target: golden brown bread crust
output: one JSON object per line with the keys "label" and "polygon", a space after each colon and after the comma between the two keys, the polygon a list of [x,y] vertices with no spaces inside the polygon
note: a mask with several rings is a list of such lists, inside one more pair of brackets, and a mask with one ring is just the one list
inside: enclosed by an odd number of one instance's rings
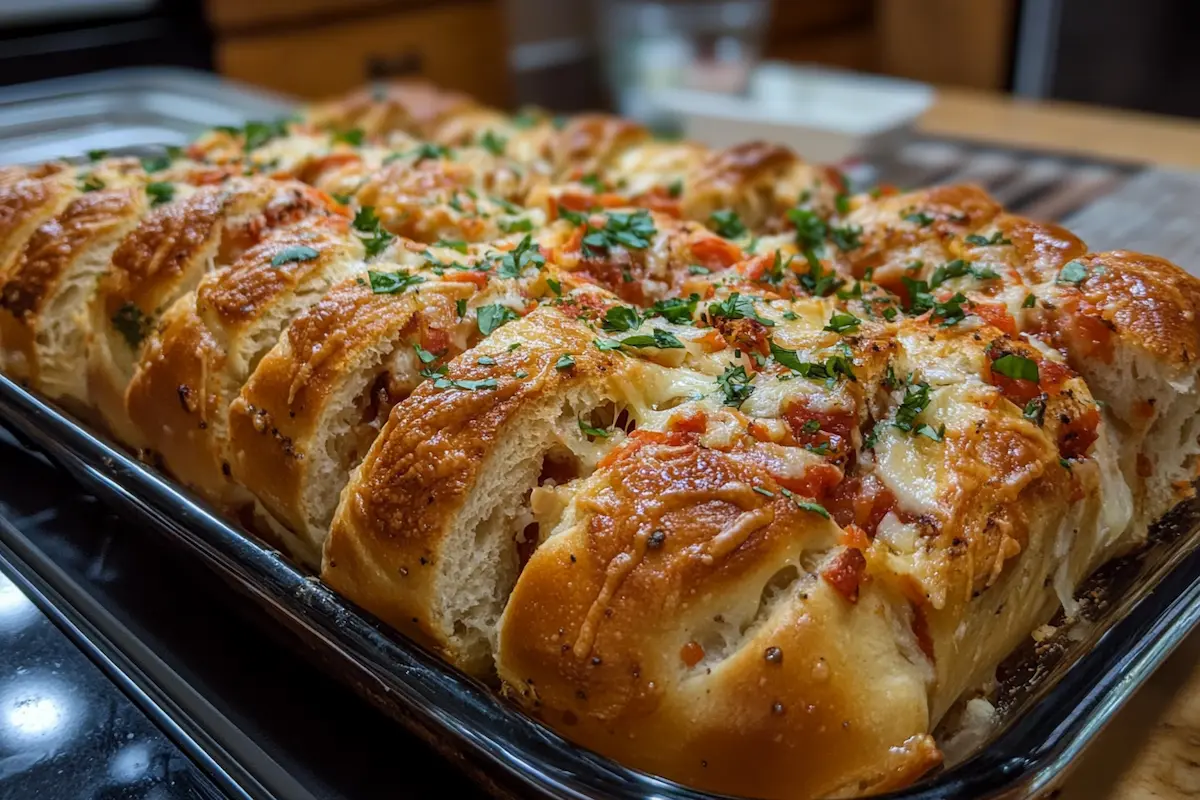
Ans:
{"label": "golden brown bread crust", "polygon": [[[78,263],[93,249],[130,229],[147,206],[144,192],[139,186],[89,192],[76,196],[60,214],[38,227],[9,271],[0,294],[0,336],[4,349],[4,363],[9,374],[28,381],[55,397],[61,397],[67,388],[40,386],[39,333],[52,324],[80,329],[76,350],[86,348],[87,318],[85,306],[95,284],[96,276],[74,274],[89,266]],[[72,289],[77,293],[72,304],[55,309],[56,319],[44,319],[49,303]],[[40,355],[79,362],[86,349],[74,354],[57,352],[53,349]],[[70,393],[87,406],[86,389],[84,385]],[[72,372],[76,365],[59,365]]]}
{"label": "golden brown bread crust", "polygon": [[237,178],[218,186],[204,187],[176,201],[151,211],[113,253],[110,270],[101,280],[91,304],[93,338],[88,353],[88,379],[91,396],[107,425],[120,440],[140,447],[146,444],[126,413],[124,396],[147,337],[166,308],[183,294],[195,288],[205,273],[233,262],[273,230],[311,220],[318,225],[329,219],[344,219],[345,210],[333,206],[328,196],[299,183]]}
{"label": "golden brown bread crust", "polygon": [[423,80],[401,80],[367,87],[335,100],[311,108],[307,115],[309,120],[316,125],[337,130],[360,129],[372,137],[398,130],[429,138],[441,123],[457,113],[477,107],[475,101],[465,95],[440,89]]}
{"label": "golden brown bread crust", "polygon": [[[573,385],[617,382],[628,366],[624,357],[592,347],[593,331],[553,307],[542,307],[520,322],[509,324],[474,351],[450,362],[445,381],[465,382],[495,380],[495,388],[463,389],[433,381],[424,383],[394,411],[346,489],[325,546],[321,579],[390,624],[467,665],[433,618],[434,594],[446,588],[438,585],[437,565],[445,556],[443,542],[491,454],[503,437],[517,434],[510,426],[537,406],[560,404],[564,392]],[[555,368],[564,351],[576,353],[572,368]],[[476,357],[486,352],[495,363],[479,364]],[[509,340],[522,343],[518,349],[508,350]]]}
{"label": "golden brown bread crust", "polygon": [[58,214],[78,192],[72,184],[56,176],[46,178],[22,177],[0,187],[0,280],[5,279],[10,269],[30,235],[43,223]]}
{"label": "golden brown bread crust", "polygon": [[[207,276],[194,294],[185,295],[168,311],[160,330],[152,337],[126,393],[127,415],[140,430],[149,449],[179,478],[219,505],[236,506],[246,495],[231,482],[226,447],[226,411],[244,382],[245,359],[253,357],[254,337],[261,331],[258,322],[281,298],[313,278],[335,271],[344,262],[362,254],[356,240],[315,224],[308,229],[281,229],[248,251],[230,267]],[[277,339],[267,321],[268,348]],[[304,258],[294,257],[303,248]]]}
{"label": "golden brown bread crust", "polygon": [[[861,594],[855,607],[804,566],[838,550],[838,526],[784,498],[770,473],[750,460],[700,446],[695,435],[677,434],[643,444],[635,436],[631,445],[591,479],[575,500],[581,519],[543,544],[528,563],[504,613],[499,658],[502,679],[540,716],[574,740],[637,767],[704,789],[766,797],[821,797],[859,781],[858,791],[890,785],[896,776],[863,771],[861,764],[886,762],[889,752],[905,755],[894,767],[909,780],[941,760],[927,735],[928,713],[923,673],[896,649],[877,646],[891,638],[887,608],[874,585]],[[774,580],[785,598],[758,618],[726,660],[689,662],[704,629],[721,627],[712,619],[757,604]]]}
{"label": "golden brown bread crust", "polygon": [[[361,277],[341,284],[291,324],[278,346],[264,358],[230,410],[229,436],[234,478],[252,491],[278,521],[310,540],[319,554],[322,532],[315,530],[305,511],[311,480],[335,480],[335,476],[311,475],[322,455],[311,451],[315,439],[338,423],[337,416],[348,386],[364,369],[372,373],[364,385],[349,390],[366,394],[353,407],[361,417],[350,421],[356,438],[377,432],[376,425],[404,395],[389,396],[394,390],[387,375],[380,386],[375,373],[385,369],[394,348],[418,345],[439,358],[431,366],[458,355],[459,348],[451,336],[458,319],[455,301],[471,297],[471,284],[449,282],[432,285],[419,293],[376,294]],[[353,442],[346,467],[355,466],[374,437]]]}

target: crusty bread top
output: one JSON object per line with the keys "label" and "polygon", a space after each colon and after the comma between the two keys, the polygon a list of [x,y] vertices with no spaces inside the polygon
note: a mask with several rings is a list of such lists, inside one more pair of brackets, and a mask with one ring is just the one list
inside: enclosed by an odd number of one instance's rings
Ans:
{"label": "crusty bread top", "polygon": [[475,107],[475,101],[466,95],[440,89],[425,81],[417,80],[402,80],[366,87],[343,97],[311,108],[307,116],[315,125],[341,130],[360,129],[372,136],[399,130],[426,137],[433,133],[439,123],[457,113]]}
{"label": "crusty bread top", "polygon": [[135,213],[145,204],[144,193],[139,186],[95,191],[79,195],[56,217],[40,226],[27,243],[21,258],[15,265],[4,286],[0,304],[18,318],[37,313],[45,299],[55,291],[66,267],[86,244],[126,224],[130,214]]}

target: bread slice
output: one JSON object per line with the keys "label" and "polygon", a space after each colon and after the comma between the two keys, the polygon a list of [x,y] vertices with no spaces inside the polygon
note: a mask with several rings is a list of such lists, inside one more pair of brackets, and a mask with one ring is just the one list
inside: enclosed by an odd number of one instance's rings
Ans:
{"label": "bread slice", "polygon": [[127,412],[151,450],[175,476],[220,506],[238,507],[247,497],[230,481],[227,447],[227,409],[263,356],[272,348],[292,318],[319,300],[332,285],[365,268],[360,240],[328,224],[279,229],[229,267],[205,276],[195,293],[182,296],[166,313],[160,331],[152,334],[126,394]]}
{"label": "bread slice", "polygon": [[136,448],[146,446],[139,429],[128,417],[125,404],[126,391],[150,334],[176,299],[197,288],[203,275],[229,265],[273,230],[309,220],[319,220],[344,213],[332,208],[330,199],[321,193],[297,183],[257,178],[236,178],[219,185],[203,187],[191,192],[179,184],[175,201],[152,210],[113,252],[111,262],[89,303],[90,331],[86,369],[89,396],[108,428],[118,440]]}
{"label": "bread slice", "polygon": [[272,517],[298,538],[296,556],[311,566],[319,567],[321,550],[339,497],[353,467],[362,459],[394,406],[424,380],[420,371],[434,368],[462,352],[464,340],[456,331],[461,321],[455,305],[472,297],[473,285],[460,282],[429,283],[410,293],[375,293],[368,282],[359,277],[343,282],[294,320],[276,346],[261,361],[229,411],[230,462],[234,479],[254,493]]}
{"label": "bread slice", "polygon": [[446,375],[422,385],[395,410],[343,493],[324,551],[322,579],[390,624],[432,646],[465,671],[482,676],[490,672],[496,622],[521,564],[521,541],[538,538],[529,499],[533,490],[593,464],[597,448],[578,422],[602,407],[611,407],[638,390],[643,362],[595,347],[596,332],[578,319],[578,304],[540,307],[524,319],[505,325],[471,351],[449,363]]}
{"label": "bread slice", "polygon": [[91,320],[87,312],[95,287],[108,268],[111,255],[125,235],[134,228],[150,203],[141,185],[90,191],[74,198],[59,215],[41,225],[30,238],[9,273],[0,296],[0,337],[3,341],[4,367],[9,375],[27,381],[46,396],[79,410],[90,407],[86,373],[80,368],[85,360]]}

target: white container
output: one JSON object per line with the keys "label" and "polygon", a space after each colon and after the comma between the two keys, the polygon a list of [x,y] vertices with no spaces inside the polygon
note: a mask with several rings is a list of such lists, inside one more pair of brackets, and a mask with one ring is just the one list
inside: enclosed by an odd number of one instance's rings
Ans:
{"label": "white container", "polygon": [[764,140],[787,145],[811,161],[838,162],[857,155],[873,153],[893,146],[933,102],[933,89],[928,84],[813,66],[767,61],[753,72],[746,95],[733,95],[682,89],[655,91],[652,101],[681,120],[684,136],[716,148],[751,140]]}

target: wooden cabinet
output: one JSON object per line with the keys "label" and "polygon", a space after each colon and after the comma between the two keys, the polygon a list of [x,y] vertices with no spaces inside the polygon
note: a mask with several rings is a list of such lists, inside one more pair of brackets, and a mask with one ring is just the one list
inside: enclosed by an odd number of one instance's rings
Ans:
{"label": "wooden cabinet", "polygon": [[[420,75],[444,87],[464,91],[489,104],[507,106],[509,95],[507,41],[504,31],[504,16],[499,2],[458,2],[419,7],[373,8],[379,4],[346,3],[351,10],[340,16],[305,16],[282,24],[262,25],[219,36],[215,55],[220,72],[229,77],[303,97],[313,98],[328,97],[357,87],[372,79],[404,75]],[[297,5],[309,12],[322,4],[322,0],[307,0]]]}

